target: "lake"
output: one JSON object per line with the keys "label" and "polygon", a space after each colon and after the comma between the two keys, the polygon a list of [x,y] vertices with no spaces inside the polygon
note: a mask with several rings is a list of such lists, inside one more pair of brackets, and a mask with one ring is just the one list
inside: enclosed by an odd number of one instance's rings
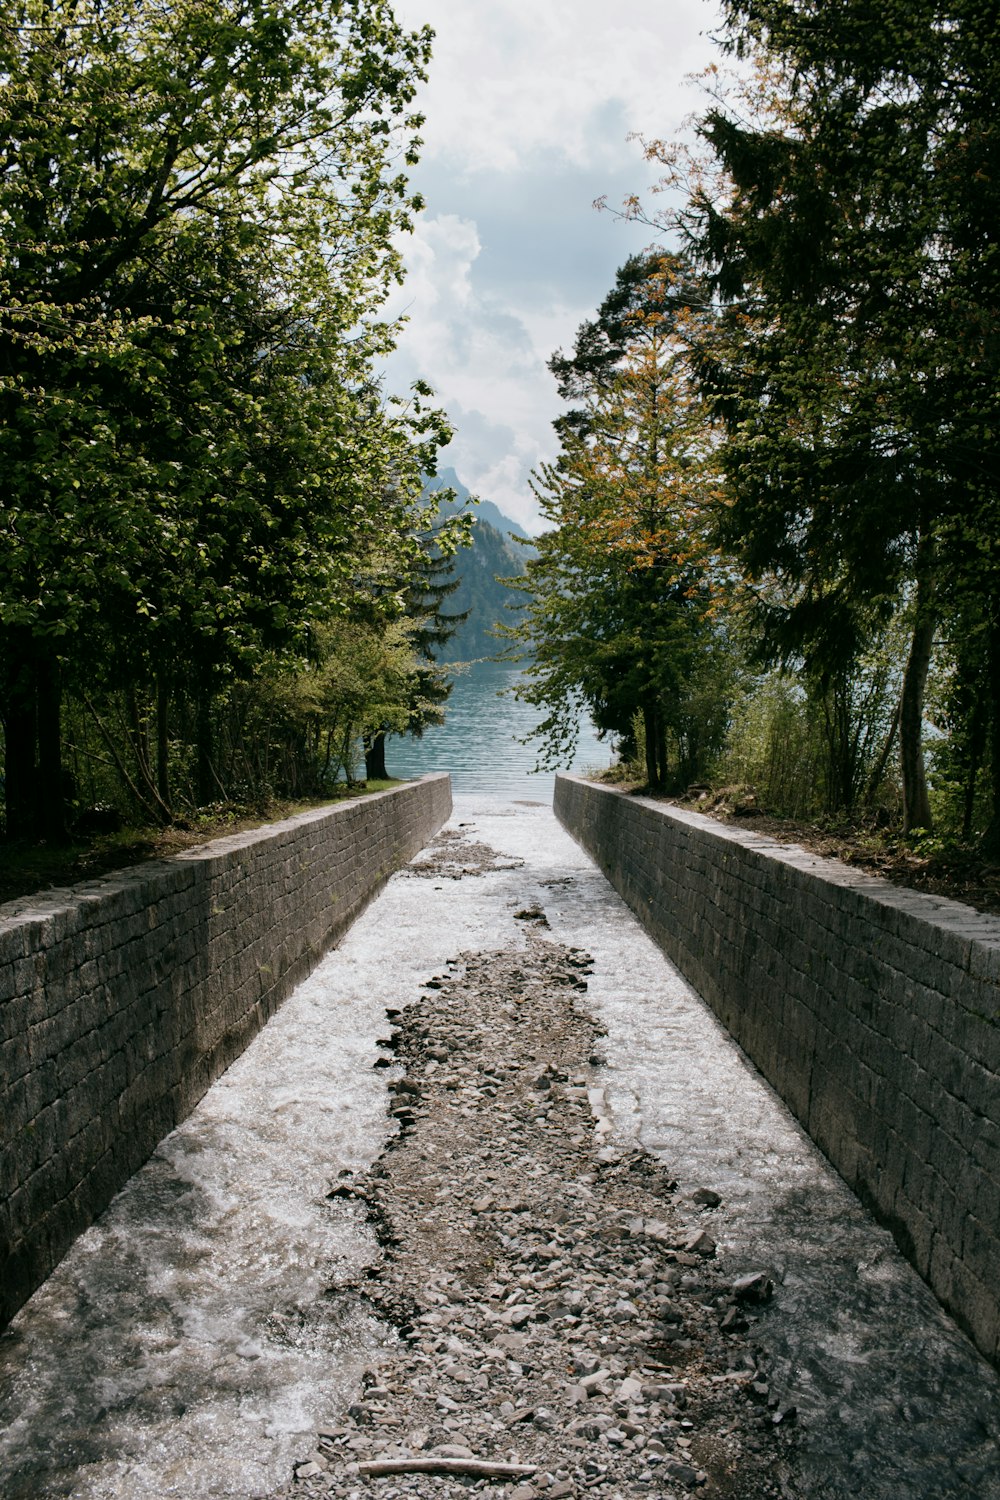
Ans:
{"label": "lake", "polygon": [[[508,800],[523,799],[552,803],[554,772],[533,770],[543,742],[533,739],[527,746],[519,742],[546,716],[543,711],[510,696],[508,691],[521,677],[521,669],[479,663],[454,678],[454,686],[445,707],[445,724],[427,729],[421,739],[391,736],[387,742],[386,759],[389,776],[414,777],[433,771],[450,771],[454,792],[489,792]],[[583,772],[607,767],[613,758],[609,740],[600,741],[588,720],[582,727],[573,762],[559,769]]]}

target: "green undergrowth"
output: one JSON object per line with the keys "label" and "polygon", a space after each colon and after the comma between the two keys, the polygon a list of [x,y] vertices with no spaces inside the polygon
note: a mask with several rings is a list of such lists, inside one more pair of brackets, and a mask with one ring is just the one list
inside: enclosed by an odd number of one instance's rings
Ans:
{"label": "green undergrowth", "polygon": [[172,855],[214,839],[260,827],[306,811],[364,797],[403,784],[397,778],[339,785],[336,795],[319,799],[288,800],[278,799],[251,808],[237,803],[221,803],[202,808],[164,827],[125,826],[117,831],[74,838],[61,845],[0,842],[0,904],[53,887],[65,887],[143,862]]}

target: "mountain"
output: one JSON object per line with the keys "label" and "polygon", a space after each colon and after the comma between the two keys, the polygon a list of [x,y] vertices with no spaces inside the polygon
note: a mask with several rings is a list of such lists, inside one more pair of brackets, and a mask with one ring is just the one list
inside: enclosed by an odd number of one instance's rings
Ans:
{"label": "mountain", "polygon": [[424,495],[428,496],[442,489],[452,489],[457,499],[442,506],[441,515],[449,515],[471,510],[478,520],[485,523],[506,537],[509,532],[525,541],[530,540],[530,535],[517,523],[508,517],[490,500],[481,500],[474,503],[472,494],[460,480],[454,468],[446,468],[424,485]]}
{"label": "mountain", "polygon": [[449,616],[469,611],[468,618],[456,627],[455,633],[437,654],[442,662],[472,661],[492,657],[504,649],[504,643],[489,633],[501,622],[510,623],[512,618],[508,605],[519,603],[521,595],[498,580],[522,575],[533,550],[511,537],[530,543],[529,534],[488,499],[473,505],[471,492],[461,483],[453,469],[446,469],[424,487],[427,497],[443,487],[453,489],[456,499],[441,506],[442,516],[470,511],[474,518],[471,547],[460,549],[453,560],[452,578],[458,579],[458,588],[442,603],[443,612]]}

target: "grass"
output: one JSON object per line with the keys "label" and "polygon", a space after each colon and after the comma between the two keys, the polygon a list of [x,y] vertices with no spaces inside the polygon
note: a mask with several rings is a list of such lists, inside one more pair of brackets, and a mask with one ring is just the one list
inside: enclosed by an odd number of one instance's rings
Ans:
{"label": "grass", "polygon": [[54,845],[13,841],[0,844],[0,904],[54,887],[65,887],[150,860],[166,857],[216,838],[260,827],[314,808],[333,805],[380,792],[401,784],[398,780],[372,781],[344,788],[333,798],[298,800],[274,800],[253,810],[233,804],[222,804],[199,810],[167,827],[125,827],[117,832],[72,839],[64,844]]}

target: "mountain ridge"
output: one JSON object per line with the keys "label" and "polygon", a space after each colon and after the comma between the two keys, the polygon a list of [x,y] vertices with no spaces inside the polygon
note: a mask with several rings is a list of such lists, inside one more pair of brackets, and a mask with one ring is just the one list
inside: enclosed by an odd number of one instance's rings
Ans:
{"label": "mountain ridge", "polygon": [[504,642],[491,633],[510,619],[510,609],[521,599],[518,591],[499,581],[504,577],[522,577],[532,551],[530,535],[489,500],[474,501],[471,491],[460,481],[454,469],[448,468],[424,485],[424,494],[427,498],[440,489],[453,489],[456,499],[442,504],[440,515],[447,516],[469,512],[473,518],[471,546],[459,550],[451,561],[451,575],[459,585],[444,603],[445,615],[469,614],[435,655],[444,664],[494,659],[504,648]]}

